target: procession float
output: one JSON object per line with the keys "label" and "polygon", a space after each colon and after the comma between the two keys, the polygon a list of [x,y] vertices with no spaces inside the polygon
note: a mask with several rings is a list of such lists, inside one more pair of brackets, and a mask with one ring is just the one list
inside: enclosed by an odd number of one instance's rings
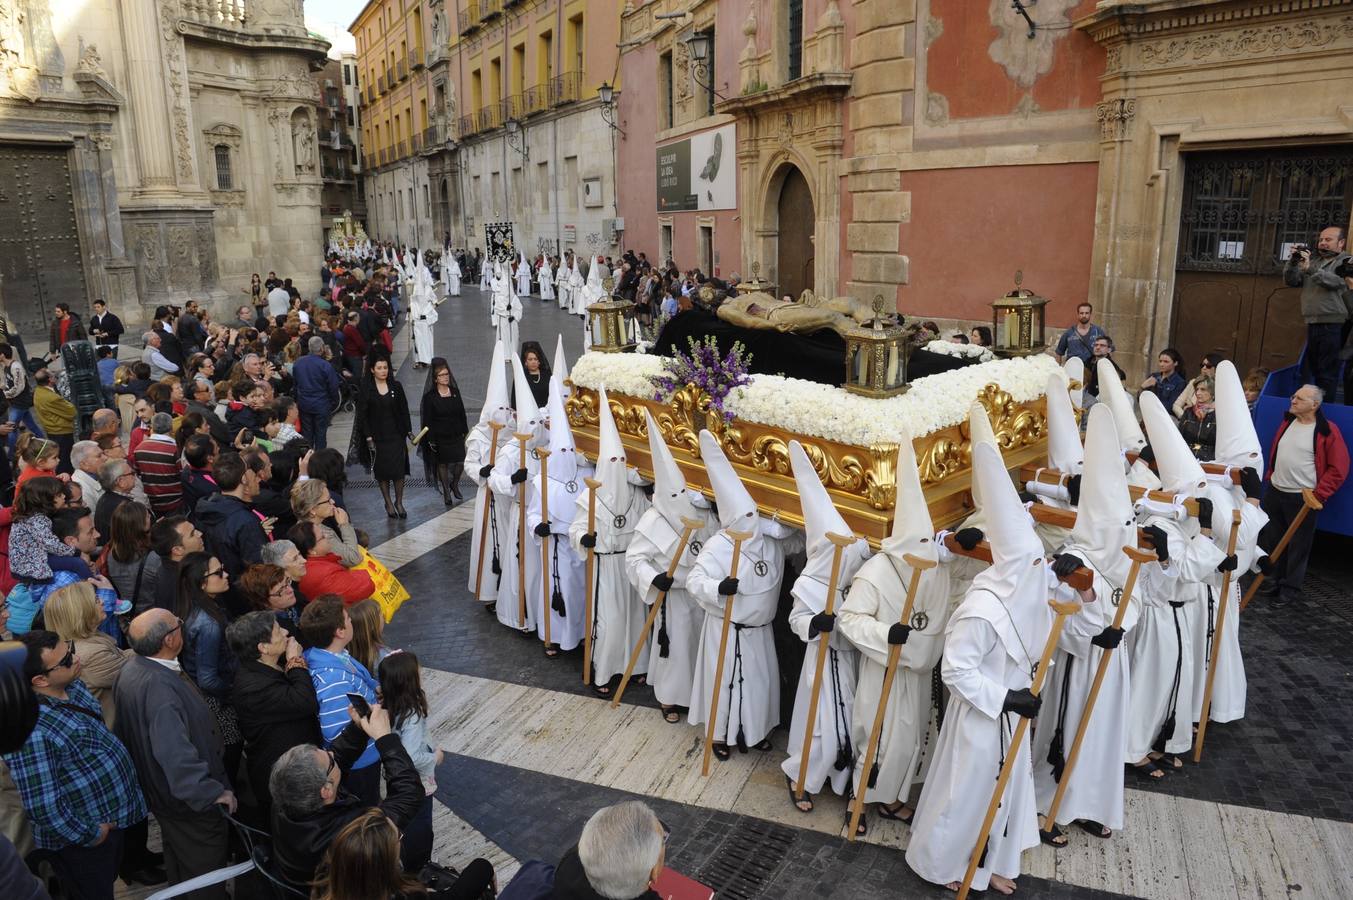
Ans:
{"label": "procession float", "polygon": [[[1047,459],[1046,392],[1050,374],[1063,372],[1043,343],[1043,299],[1018,287],[993,304],[994,350],[937,341],[917,344],[898,316],[884,315],[882,297],[865,307],[848,297],[824,301],[808,295],[791,304],[760,293],[739,296],[729,309],[684,313],[662,327],[652,347],[626,341],[628,302],[606,299],[589,307],[591,347],[570,370],[572,389],[566,408],[579,451],[595,460],[599,441],[599,403],[603,387],[631,466],[651,478],[645,410],[650,412],[691,487],[713,496],[700,455],[698,432],[708,430],[716,438],[765,515],[801,527],[803,520],[789,458],[788,441],[799,440],[851,529],[877,547],[897,514],[895,469],[898,441],[909,433],[933,522],[942,528],[962,520],[971,510],[971,447],[967,418],[973,401],[986,409],[1007,465],[1013,469]],[[669,333],[682,322],[683,349]]]}

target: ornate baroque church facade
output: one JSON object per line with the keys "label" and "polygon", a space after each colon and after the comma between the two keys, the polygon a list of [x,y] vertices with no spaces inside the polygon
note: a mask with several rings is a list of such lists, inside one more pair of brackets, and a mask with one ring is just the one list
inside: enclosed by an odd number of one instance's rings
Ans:
{"label": "ornate baroque church facade", "polygon": [[44,333],[55,303],[65,301],[82,314],[101,297],[130,324],[147,319],[156,305],[198,299],[226,310],[241,298],[255,270],[293,277],[304,292],[317,288],[322,246],[317,87],[311,73],[323,65],[328,44],[304,29],[301,0],[0,0],[0,293],[7,319],[27,336]]}

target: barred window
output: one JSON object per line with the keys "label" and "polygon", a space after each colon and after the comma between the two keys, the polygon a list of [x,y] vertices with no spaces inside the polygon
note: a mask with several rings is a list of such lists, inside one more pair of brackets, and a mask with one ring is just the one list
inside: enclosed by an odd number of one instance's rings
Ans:
{"label": "barred window", "polygon": [[225,144],[217,144],[214,149],[217,186],[217,190],[233,190],[233,185],[230,152],[229,146]]}

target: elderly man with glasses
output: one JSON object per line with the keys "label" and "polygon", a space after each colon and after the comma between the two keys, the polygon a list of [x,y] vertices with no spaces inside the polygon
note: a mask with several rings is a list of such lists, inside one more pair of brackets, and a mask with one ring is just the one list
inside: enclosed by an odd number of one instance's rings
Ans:
{"label": "elderly man with glasses", "polygon": [[[114,688],[116,715],[114,731],[129,751],[149,808],[160,824],[168,879],[174,884],[225,866],[227,858],[228,826],[222,811],[233,813],[238,805],[223,762],[223,748],[215,717],[177,660],[184,644],[183,622],[168,611],[154,608],[134,618],[127,635],[135,656],[126,663]],[[223,884],[194,893],[201,900],[226,900]]]}
{"label": "elderly man with glasses", "polygon": [[[21,749],[4,756],[27,812],[36,846],[46,853],[70,897],[111,899],[122,858],[124,831],[146,820],[147,810],[129,751],[104,724],[101,707],[80,679],[81,663],[73,641],[61,641],[55,632],[35,629],[20,637],[27,651],[24,673],[38,698],[37,726]],[[136,875],[145,883],[156,883],[157,873],[143,870]]]}

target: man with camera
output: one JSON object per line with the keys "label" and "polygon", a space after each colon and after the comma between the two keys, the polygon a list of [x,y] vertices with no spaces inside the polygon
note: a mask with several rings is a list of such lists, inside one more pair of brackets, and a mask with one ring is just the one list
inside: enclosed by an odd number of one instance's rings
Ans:
{"label": "man with camera", "polygon": [[1304,366],[1312,381],[1329,397],[1333,397],[1339,369],[1344,324],[1353,314],[1353,263],[1345,250],[1346,233],[1342,227],[1330,226],[1321,231],[1315,252],[1305,246],[1294,247],[1284,269],[1284,281],[1288,286],[1301,288],[1301,313],[1307,325],[1307,340]]}

